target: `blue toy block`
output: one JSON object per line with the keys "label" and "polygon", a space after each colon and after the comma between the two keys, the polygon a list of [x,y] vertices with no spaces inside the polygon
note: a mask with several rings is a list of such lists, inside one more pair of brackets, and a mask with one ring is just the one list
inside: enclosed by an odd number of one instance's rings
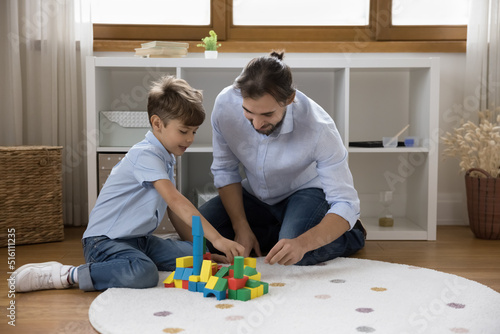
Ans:
{"label": "blue toy block", "polygon": [[193,268],[185,268],[184,271],[183,275],[181,279],[184,280],[189,281],[189,277],[193,274]]}
{"label": "blue toy block", "polygon": [[201,220],[199,216],[193,216],[192,219],[192,235],[195,236],[199,236],[203,237],[204,236],[204,232],[202,227]]}
{"label": "blue toy block", "polygon": [[197,292],[204,292],[206,284],[206,282],[197,282]]}
{"label": "blue toy block", "polygon": [[183,275],[186,268],[176,268],[174,276],[175,281],[176,280],[182,280]]}
{"label": "blue toy block", "polygon": [[204,297],[210,297],[211,295],[215,296],[217,300],[222,300],[226,299],[226,291],[219,291],[208,289],[204,289]]}
{"label": "blue toy block", "polygon": [[197,282],[189,281],[188,290],[193,292],[197,292]]}

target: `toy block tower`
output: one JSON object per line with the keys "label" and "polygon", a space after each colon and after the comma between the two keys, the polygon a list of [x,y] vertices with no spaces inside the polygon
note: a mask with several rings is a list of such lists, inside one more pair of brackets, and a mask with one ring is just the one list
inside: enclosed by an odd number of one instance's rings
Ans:
{"label": "toy block tower", "polygon": [[192,224],[193,246],[193,270],[192,275],[200,275],[203,261],[204,247],[203,248],[204,242],[204,233],[200,217],[196,216],[192,216]]}

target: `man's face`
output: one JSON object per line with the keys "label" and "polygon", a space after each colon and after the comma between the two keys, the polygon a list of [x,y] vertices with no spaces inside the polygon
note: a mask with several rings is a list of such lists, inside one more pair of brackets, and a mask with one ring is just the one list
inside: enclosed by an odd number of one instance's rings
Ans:
{"label": "man's face", "polygon": [[280,104],[269,94],[266,94],[257,99],[248,98],[244,98],[242,106],[244,111],[245,116],[250,122],[256,131],[265,135],[270,135],[283,121],[286,111],[286,105]]}

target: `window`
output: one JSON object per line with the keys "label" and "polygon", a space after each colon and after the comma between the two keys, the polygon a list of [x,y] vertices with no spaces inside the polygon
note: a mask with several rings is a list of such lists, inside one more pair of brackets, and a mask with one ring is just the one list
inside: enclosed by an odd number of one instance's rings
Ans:
{"label": "window", "polygon": [[[446,51],[464,51],[467,32],[466,24],[470,0],[267,0],[94,0],[93,12],[95,49],[103,45],[116,45],[130,41],[124,50],[130,50],[140,42],[155,40],[189,41],[193,46],[212,29],[216,31],[220,41],[224,42],[222,52],[251,52],[283,47],[289,50],[305,50],[298,45],[306,41],[309,52],[335,52],[340,47],[346,51],[346,43],[354,44],[379,42],[379,49],[371,47],[352,48],[352,52],[398,51],[392,48],[410,43],[386,44],[391,41],[445,41]],[[413,43],[428,51],[438,51],[429,49],[435,44]],[[104,48],[99,51],[113,51]],[[449,45],[457,47],[450,50]]]}
{"label": "window", "polygon": [[302,0],[273,1],[265,0],[239,0],[233,2],[233,25],[264,26],[365,26],[369,25],[369,18],[370,0],[310,0],[306,1]]}

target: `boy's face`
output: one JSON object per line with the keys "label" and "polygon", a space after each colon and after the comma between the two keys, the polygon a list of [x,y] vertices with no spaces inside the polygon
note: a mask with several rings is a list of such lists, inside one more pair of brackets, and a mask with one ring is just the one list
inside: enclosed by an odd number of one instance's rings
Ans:
{"label": "boy's face", "polygon": [[181,156],[194,141],[194,137],[199,126],[186,126],[180,121],[175,119],[173,120],[169,120],[166,126],[164,126],[162,121],[158,118],[158,119],[153,120],[153,132],[155,136],[162,144],[168,152],[177,156]]}

